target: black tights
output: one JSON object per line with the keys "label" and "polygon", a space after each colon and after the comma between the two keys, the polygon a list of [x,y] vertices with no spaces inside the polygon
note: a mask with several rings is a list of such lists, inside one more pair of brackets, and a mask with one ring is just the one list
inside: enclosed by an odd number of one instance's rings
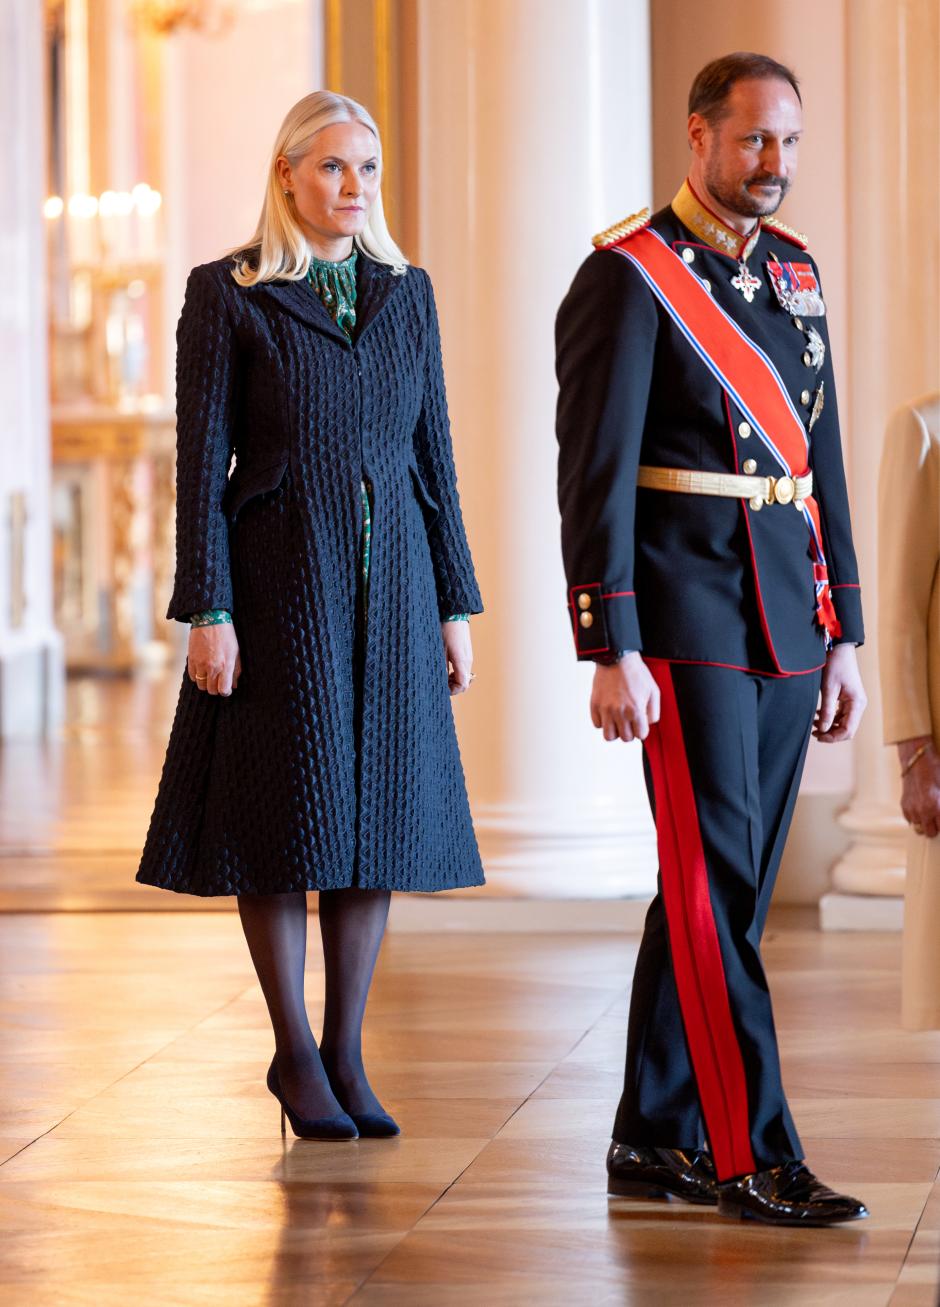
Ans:
{"label": "black tights", "polygon": [[325,999],[323,1033],[319,1049],[311,1029],[304,1001],[307,913],[305,892],[237,896],[241,922],[273,1025],[280,1083],[284,1096],[298,1115],[308,1118],[331,1116],[341,1112],[368,1113],[382,1110],[364,1072],[361,1045],[362,1023],[373,972],[386,925],[390,899],[389,891],[350,888],[319,892],[319,917],[325,964]]}

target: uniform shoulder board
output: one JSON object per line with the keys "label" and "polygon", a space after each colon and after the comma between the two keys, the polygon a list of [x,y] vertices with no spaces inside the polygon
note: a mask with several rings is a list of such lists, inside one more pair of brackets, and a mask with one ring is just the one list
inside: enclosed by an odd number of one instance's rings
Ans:
{"label": "uniform shoulder board", "polygon": [[774,234],[779,235],[796,245],[804,251],[808,249],[808,238],[802,233],[775,218],[763,219],[763,227]]}
{"label": "uniform shoulder board", "polygon": [[596,249],[609,249],[649,225],[651,214],[650,209],[647,207],[615,224],[596,235],[592,239],[592,243]]}

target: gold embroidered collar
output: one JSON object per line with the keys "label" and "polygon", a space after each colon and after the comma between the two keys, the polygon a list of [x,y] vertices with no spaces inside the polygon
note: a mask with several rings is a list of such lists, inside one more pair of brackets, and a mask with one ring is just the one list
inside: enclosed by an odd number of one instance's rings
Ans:
{"label": "gold embroidered collar", "polygon": [[686,179],[671,204],[672,210],[684,225],[703,241],[720,252],[740,261],[746,261],[758,242],[762,227],[759,218],[749,236],[743,236],[728,226],[700,200]]}

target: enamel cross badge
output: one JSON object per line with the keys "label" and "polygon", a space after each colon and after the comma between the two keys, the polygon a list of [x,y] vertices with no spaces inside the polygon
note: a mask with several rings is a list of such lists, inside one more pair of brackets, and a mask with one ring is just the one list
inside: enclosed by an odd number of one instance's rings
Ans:
{"label": "enamel cross badge", "polygon": [[731,279],[731,285],[740,292],[748,303],[753,301],[755,291],[760,288],[762,284],[760,280],[751,274],[745,262],[740,261],[738,274]]}

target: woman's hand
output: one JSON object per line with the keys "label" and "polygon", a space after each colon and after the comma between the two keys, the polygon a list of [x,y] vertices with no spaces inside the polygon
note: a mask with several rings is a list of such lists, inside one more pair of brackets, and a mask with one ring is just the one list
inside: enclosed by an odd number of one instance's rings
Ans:
{"label": "woman's hand", "polygon": [[213,625],[195,626],[190,629],[188,649],[187,668],[190,679],[201,689],[211,694],[228,697],[237,686],[241,670],[240,654],[233,624],[226,622]]}
{"label": "woman's hand", "polygon": [[[902,778],[901,808],[903,816],[916,833],[932,839],[940,832],[940,758],[933,744],[932,738],[928,736],[904,741],[898,744],[898,754],[903,770],[917,752],[919,756]],[[928,746],[921,752],[921,745]]]}
{"label": "woman's hand", "polygon": [[624,655],[616,664],[596,666],[590,705],[591,716],[594,726],[602,730],[605,741],[621,740],[628,743],[634,739],[645,740],[649,733],[649,727],[660,720],[660,690],[638,651]]}
{"label": "woman's hand", "polygon": [[441,622],[441,628],[446,660],[448,665],[448,683],[451,696],[465,692],[471,684],[473,654],[468,620]]}

